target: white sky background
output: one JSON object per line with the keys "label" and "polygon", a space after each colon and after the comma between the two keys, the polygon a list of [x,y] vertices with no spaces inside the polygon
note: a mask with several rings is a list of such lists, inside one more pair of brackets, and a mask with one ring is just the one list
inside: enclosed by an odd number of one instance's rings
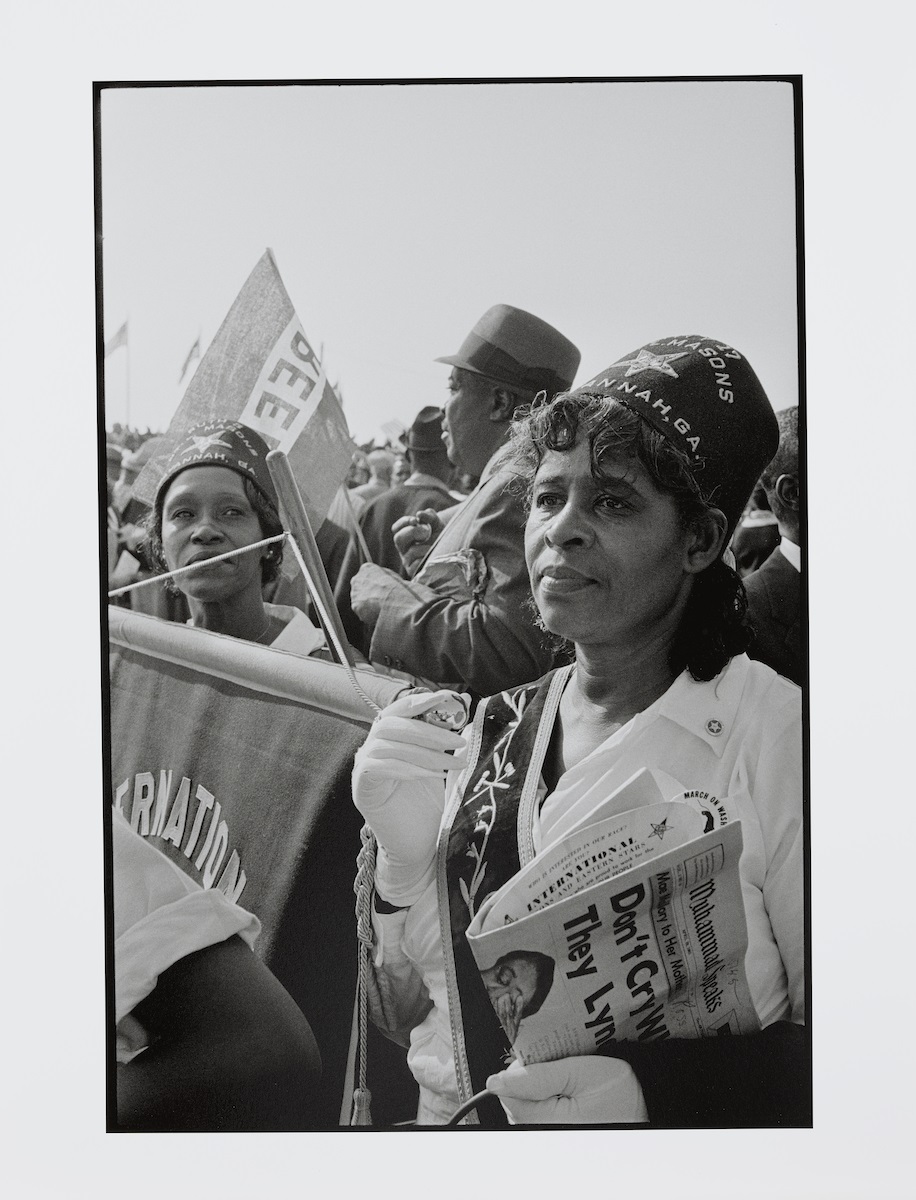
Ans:
{"label": "white sky background", "polygon": [[[873,0],[866,6],[816,0],[693,0],[634,5],[464,0],[460,8],[411,0],[377,4],[223,0],[160,0],[154,7],[115,0],[35,0],[6,6],[0,43],[2,142],[0,332],[4,353],[3,665],[4,1111],[6,1191],[18,1198],[113,1197],[154,1200],[373,1196],[373,1200],[463,1200],[482,1192],[502,1196],[643,1197],[664,1187],[687,1200],[894,1200],[912,1195],[912,1081],[916,1070],[909,1001],[912,894],[913,567],[907,539],[913,490],[913,116],[912,19],[899,0]],[[103,1132],[102,746],[96,395],[96,335],[91,90],[92,80],[584,74],[711,74],[804,74],[811,647],[810,698],[816,1118],[815,1130],[484,1135],[456,1141],[447,1135],[111,1137]],[[209,337],[265,245],[272,244],[310,338],[321,341],[353,407],[358,383],[329,310],[311,320],[307,273],[280,239],[260,231],[238,263],[227,264],[210,316],[196,301],[175,334],[165,381],[174,379],[201,321]],[[454,350],[477,316],[495,299],[539,308],[530,296],[484,292],[446,311],[455,274],[419,256],[436,288],[414,306],[414,326],[431,310],[441,322],[413,357],[441,397],[446,367],[426,360]],[[628,320],[637,298],[614,274],[585,274],[583,326],[596,296],[614,297],[592,319]],[[584,348],[583,373],[645,340],[637,313],[631,337],[565,330]],[[725,328],[709,327],[745,349],[772,394],[780,388],[760,352],[733,325],[734,288],[729,289]],[[657,313],[678,282],[677,246],[657,274],[644,276]],[[541,315],[560,324],[574,288],[563,278],[553,282]],[[639,186],[642,175],[623,163],[594,206]],[[714,175],[723,149],[702,127],[694,132],[695,153]],[[194,284],[185,252],[170,271],[172,305]],[[291,167],[281,156],[251,204],[261,208]],[[206,269],[215,275],[227,250],[221,215]],[[713,238],[697,247],[719,274],[732,269]],[[448,160],[445,181],[454,188],[475,166]],[[389,303],[390,280],[373,301]]]}
{"label": "white sky background", "polygon": [[109,89],[102,94],[105,337],[129,319],[130,348],[113,353],[106,363],[107,423],[126,420],[128,362],[131,425],[164,430],[180,398],[179,371],[200,329],[205,349],[265,246],[271,247],[307,335],[340,385],[352,433],[363,441],[393,416],[408,425],[423,405],[444,403],[449,368],[432,360],[454,352],[488,306],[504,301],[533,312],[560,328],[582,351],[580,382],[646,341],[677,333],[708,333],[738,347],[752,362],[777,409],[797,402],[795,176],[792,88],[777,82],[702,83],[634,83]]}

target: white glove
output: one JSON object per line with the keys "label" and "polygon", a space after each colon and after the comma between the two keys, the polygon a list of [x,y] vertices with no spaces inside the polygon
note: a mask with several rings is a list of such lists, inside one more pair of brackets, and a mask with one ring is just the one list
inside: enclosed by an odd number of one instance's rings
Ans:
{"label": "white glove", "polygon": [[353,801],[374,833],[379,844],[376,869],[376,887],[382,898],[403,908],[418,899],[431,877],[439,828],[444,807],[446,772],[463,768],[466,757],[466,742],[458,733],[413,718],[433,708],[452,695],[448,690],[429,693],[413,693],[397,699],[380,714],[355,757],[352,784]]}
{"label": "white glove", "polygon": [[629,1064],[619,1059],[590,1055],[568,1057],[545,1063],[525,1065],[515,1061],[508,1069],[487,1078],[486,1088],[498,1097],[513,1124],[577,1124],[642,1123],[649,1121],[641,1086]]}

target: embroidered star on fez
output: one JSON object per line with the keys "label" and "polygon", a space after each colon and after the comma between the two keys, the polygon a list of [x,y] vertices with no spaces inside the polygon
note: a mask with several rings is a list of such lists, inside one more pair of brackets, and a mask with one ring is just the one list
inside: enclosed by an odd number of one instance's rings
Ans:
{"label": "embroidered star on fez", "polygon": [[196,453],[201,453],[213,446],[219,445],[231,449],[231,443],[221,440],[220,435],[223,431],[221,429],[219,432],[207,435],[191,435],[191,439],[194,443]]}
{"label": "embroidered star on fez", "polygon": [[629,365],[625,377],[628,377],[646,370],[656,370],[673,378],[678,379],[677,373],[669,364],[673,361],[687,356],[687,352],[672,354],[655,354],[645,349],[641,349],[635,359],[623,360],[617,365]]}

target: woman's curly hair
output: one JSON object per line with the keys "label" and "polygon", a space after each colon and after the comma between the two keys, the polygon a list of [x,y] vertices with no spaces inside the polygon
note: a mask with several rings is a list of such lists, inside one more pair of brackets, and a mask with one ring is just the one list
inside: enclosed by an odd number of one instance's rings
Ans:
{"label": "woman's curly hair", "polygon": [[[561,393],[549,400],[543,394],[515,417],[505,465],[514,472],[529,505],[534,477],[545,451],[568,451],[583,434],[589,442],[593,476],[600,477],[600,461],[606,456],[637,458],[657,488],[674,500],[683,528],[692,529],[715,503],[702,490],[702,470],[620,400],[595,393],[578,391]],[[753,635],[747,620],[747,599],[740,577],[720,558],[695,577],[688,603],[669,654],[669,665],[677,674],[686,669],[696,681],[713,679],[734,656],[748,650]],[[571,647],[562,638],[556,640],[571,657]]]}
{"label": "woman's curly hair", "polygon": [[[258,519],[263,539],[272,537],[284,532],[277,508],[249,477],[242,476],[245,493]],[[146,550],[150,561],[157,570],[167,572],[169,568],[165,560],[162,542],[162,516],[164,493],[161,493],[146,519]],[[283,543],[277,542],[265,548],[261,562],[261,579],[262,587],[278,578],[283,558]],[[165,580],[165,588],[174,593],[180,593],[180,588],[174,579]]]}

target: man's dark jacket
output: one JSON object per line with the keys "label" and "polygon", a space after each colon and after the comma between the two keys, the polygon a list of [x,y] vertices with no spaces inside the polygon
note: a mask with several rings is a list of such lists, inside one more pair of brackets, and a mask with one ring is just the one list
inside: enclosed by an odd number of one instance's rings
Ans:
{"label": "man's dark jacket", "polygon": [[425,484],[413,484],[408,482],[391,488],[370,502],[361,515],[360,524],[373,562],[407,577],[391,531],[392,525],[403,516],[413,515],[426,508],[438,511],[454,506],[459,501],[449,494],[445,486],[438,488]]}
{"label": "man's dark jacket", "polygon": [[801,594],[801,575],[777,547],[759,569],[745,577],[744,583],[748,598],[748,614],[755,631],[755,641],[748,652],[750,657],[768,664],[781,675],[801,685],[804,667],[802,649]]}

